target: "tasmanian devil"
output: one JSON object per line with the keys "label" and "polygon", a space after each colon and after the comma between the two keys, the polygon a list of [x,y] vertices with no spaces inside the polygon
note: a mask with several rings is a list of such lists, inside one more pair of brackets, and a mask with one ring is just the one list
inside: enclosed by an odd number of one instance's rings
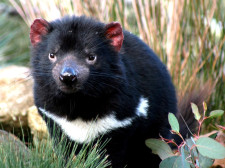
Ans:
{"label": "tasmanian devil", "polygon": [[[173,85],[169,74],[166,68],[156,55],[144,42],[134,35],[127,31],[123,30],[121,26],[118,22],[114,22],[107,24],[102,23],[90,18],[84,17],[69,16],[50,22],[43,19],[36,19],[31,26],[30,33],[30,38],[32,46],[32,55],[31,62],[34,81],[34,100],[40,114],[45,118],[46,122],[55,123],[61,132],[65,134],[69,141],[75,142],[81,145],[94,141],[100,137],[104,140],[110,139],[105,147],[113,168],[128,167],[149,167],[159,167],[159,158],[155,155],[151,154],[151,150],[145,146],[145,140],[149,138],[158,138],[160,134],[163,138],[171,138],[170,129],[168,122],[168,112],[176,114],[177,110],[177,103],[175,89]],[[53,124],[48,124],[49,133],[53,135]]]}

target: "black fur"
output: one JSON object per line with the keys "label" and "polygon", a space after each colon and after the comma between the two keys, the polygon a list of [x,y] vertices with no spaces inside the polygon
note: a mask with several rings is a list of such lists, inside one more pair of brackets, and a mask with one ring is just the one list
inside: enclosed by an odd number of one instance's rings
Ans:
{"label": "black fur", "polygon": [[[66,116],[68,120],[73,120],[79,117],[86,121],[92,120],[106,116],[113,112],[115,113],[117,120],[122,120],[127,118],[136,116],[135,112],[141,95],[149,100],[148,118],[141,117],[137,117],[130,126],[111,131],[103,136],[103,139],[111,138],[110,142],[106,146],[107,152],[114,168],[119,168],[127,165],[128,168],[135,167],[158,167],[160,159],[156,155],[152,155],[150,149],[146,147],[145,140],[149,138],[158,138],[159,134],[166,138],[170,138],[170,127],[168,124],[168,112],[176,114],[177,110],[175,90],[168,72],[166,68],[153,51],[142,41],[137,37],[124,30],[124,41],[121,49],[118,53],[110,43],[110,40],[105,37],[105,24],[99,22],[85,17],[66,17],[49,23],[48,28],[48,34],[41,36],[41,42],[32,48],[32,72],[34,80],[34,97],[36,106],[43,108],[61,117]],[[77,64],[84,66],[89,69],[88,75],[81,83],[76,92],[72,93],[65,93],[60,89],[54,77],[52,70],[57,63],[69,54],[77,60]],[[97,55],[97,60],[95,64],[91,65],[87,65],[84,61],[89,53]],[[57,60],[54,64],[49,60],[48,54],[56,51]],[[48,131],[52,132],[52,126],[50,126]]]}

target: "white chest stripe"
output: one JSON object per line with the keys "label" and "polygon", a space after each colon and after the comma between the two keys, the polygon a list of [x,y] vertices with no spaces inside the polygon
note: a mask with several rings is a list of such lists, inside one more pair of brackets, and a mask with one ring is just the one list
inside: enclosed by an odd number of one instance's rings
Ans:
{"label": "white chest stripe", "polygon": [[93,121],[90,121],[86,122],[81,119],[77,119],[72,121],[69,121],[65,118],[59,117],[46,111],[45,109],[41,108],[39,108],[42,113],[56,122],[69,137],[71,139],[79,143],[87,143],[93,140],[99,136],[111,131],[117,129],[121,127],[125,127],[132,124],[132,122],[134,118],[130,118],[122,120],[121,121],[116,119],[114,114],[112,114],[103,118],[97,119]]}
{"label": "white chest stripe", "polygon": [[[122,120],[117,120],[114,114],[111,114],[102,118],[97,119],[92,121],[83,121],[83,120],[79,118],[72,121],[68,121],[65,117],[59,117],[49,112],[42,108],[38,109],[45,115],[53,120],[61,127],[64,132],[70,139],[75,141],[79,143],[87,143],[93,140],[101,135],[105,134],[113,130],[115,130],[119,128],[126,127],[132,124],[132,121],[137,117],[133,117]],[[147,108],[149,107],[147,98],[140,97],[139,103],[136,109],[136,115],[139,117],[147,117]]]}

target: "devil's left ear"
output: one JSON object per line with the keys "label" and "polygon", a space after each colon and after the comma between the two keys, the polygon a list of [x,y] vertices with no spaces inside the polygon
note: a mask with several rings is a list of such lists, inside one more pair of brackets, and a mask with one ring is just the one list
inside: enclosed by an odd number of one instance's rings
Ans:
{"label": "devil's left ear", "polygon": [[120,24],[121,23],[116,22],[112,22],[108,24],[105,27],[105,34],[106,38],[111,40],[111,44],[115,49],[118,53],[119,52],[122,46],[123,41],[124,37],[122,27]]}

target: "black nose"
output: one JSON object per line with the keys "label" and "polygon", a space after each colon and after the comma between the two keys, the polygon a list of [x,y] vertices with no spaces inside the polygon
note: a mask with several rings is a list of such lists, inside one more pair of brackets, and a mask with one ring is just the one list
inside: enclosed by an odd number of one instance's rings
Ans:
{"label": "black nose", "polygon": [[77,80],[77,72],[73,69],[75,68],[68,67],[64,67],[61,72],[59,77],[60,81],[66,84],[66,85],[70,85],[74,84]]}

